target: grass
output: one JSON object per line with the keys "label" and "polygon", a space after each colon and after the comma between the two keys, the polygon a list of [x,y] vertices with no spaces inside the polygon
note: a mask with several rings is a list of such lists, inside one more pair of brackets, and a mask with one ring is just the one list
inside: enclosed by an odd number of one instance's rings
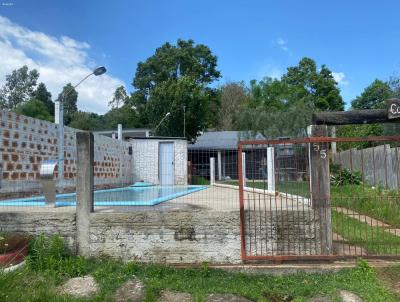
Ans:
{"label": "grass", "polygon": [[378,227],[373,227],[365,223],[341,213],[332,210],[332,230],[346,239],[346,243],[364,248],[368,251],[369,254],[382,255],[398,255],[400,252],[400,236],[396,236],[388,232],[385,232],[385,229]]}
{"label": "grass", "polygon": [[[375,271],[364,261],[360,261],[357,267],[353,269],[348,269],[332,274],[299,274],[284,276],[256,275],[248,275],[241,273],[231,273],[220,270],[210,269],[206,263],[197,268],[178,269],[162,265],[130,263],[124,263],[109,259],[86,259],[69,255],[63,251],[60,239],[52,239],[49,243],[41,237],[31,248],[31,255],[25,267],[12,273],[0,274],[0,300],[5,302],[34,301],[46,302],[51,301],[112,301],[112,295],[119,286],[128,279],[135,277],[143,281],[146,286],[146,301],[157,301],[160,291],[164,289],[191,293],[195,301],[205,301],[207,295],[211,293],[230,293],[243,296],[255,301],[271,301],[275,302],[284,301],[306,301],[311,297],[322,294],[337,299],[338,290],[342,289],[351,291],[359,295],[366,301],[399,301],[400,297],[391,291],[380,282]],[[71,277],[81,276],[91,274],[100,285],[101,290],[99,294],[88,299],[75,299],[57,294],[57,287]],[[290,299],[284,300],[284,297],[293,297]]]}

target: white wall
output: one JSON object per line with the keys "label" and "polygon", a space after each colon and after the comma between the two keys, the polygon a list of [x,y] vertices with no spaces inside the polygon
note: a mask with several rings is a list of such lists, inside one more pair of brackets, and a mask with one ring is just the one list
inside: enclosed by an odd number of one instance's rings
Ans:
{"label": "white wall", "polygon": [[155,184],[159,184],[159,142],[172,142],[174,145],[174,168],[175,184],[180,185],[187,185],[187,140],[151,139],[133,139],[129,141],[132,145],[133,153],[132,171],[134,181],[141,181],[150,182]]}

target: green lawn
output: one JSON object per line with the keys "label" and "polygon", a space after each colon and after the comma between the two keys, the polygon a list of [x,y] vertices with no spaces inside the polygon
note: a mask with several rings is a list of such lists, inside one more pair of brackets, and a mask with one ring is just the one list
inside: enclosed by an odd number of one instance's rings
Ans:
{"label": "green lawn", "polygon": [[[166,289],[191,293],[196,301],[204,301],[208,293],[230,293],[240,295],[256,301],[305,301],[318,294],[325,294],[337,300],[337,291],[341,289],[349,290],[361,296],[364,300],[373,302],[382,301],[388,302],[399,301],[400,297],[393,293],[379,281],[376,272],[363,261],[354,269],[346,269],[338,273],[326,274],[298,274],[285,276],[249,275],[241,273],[231,273],[220,270],[211,269],[205,264],[198,268],[191,268],[179,269],[161,265],[149,265],[134,263],[124,263],[108,259],[99,260],[82,258],[68,255],[61,250],[59,240],[53,240],[49,244],[41,239],[31,250],[31,255],[25,267],[17,271],[6,274],[0,274],[0,300],[5,302],[34,301],[46,302],[51,301],[112,301],[112,294],[123,282],[135,276],[145,283],[147,291],[146,301],[156,301],[161,290]],[[86,300],[76,299],[58,295],[55,288],[71,277],[86,275],[91,274],[97,281],[102,289],[98,295]],[[283,300],[283,296],[290,296],[294,300]]]}
{"label": "green lawn", "polygon": [[380,255],[396,255],[400,254],[400,237],[387,232],[383,228],[370,226],[366,223],[361,222],[342,213],[339,213],[332,209],[332,230],[346,239],[346,243],[364,248],[371,254]]}

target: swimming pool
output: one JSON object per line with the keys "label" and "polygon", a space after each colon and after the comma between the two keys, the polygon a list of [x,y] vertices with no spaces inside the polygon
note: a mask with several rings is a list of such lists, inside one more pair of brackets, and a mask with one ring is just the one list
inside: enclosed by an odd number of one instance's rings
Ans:
{"label": "swimming pool", "polygon": [[[207,186],[161,186],[139,187],[128,187],[94,191],[94,206],[151,206],[179,197],[198,191],[205,189]],[[42,196],[37,197],[24,198],[0,201],[0,206],[46,206],[45,198]],[[65,206],[76,206],[76,193],[70,193],[68,194],[58,194],[56,200],[56,206],[60,207]]]}

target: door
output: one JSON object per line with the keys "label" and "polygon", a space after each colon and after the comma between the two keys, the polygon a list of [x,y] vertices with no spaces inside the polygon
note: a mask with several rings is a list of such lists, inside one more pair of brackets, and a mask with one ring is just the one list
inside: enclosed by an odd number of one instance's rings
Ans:
{"label": "door", "polygon": [[167,143],[160,143],[159,146],[159,174],[160,184],[163,185],[173,185],[174,183],[174,150],[172,141]]}

